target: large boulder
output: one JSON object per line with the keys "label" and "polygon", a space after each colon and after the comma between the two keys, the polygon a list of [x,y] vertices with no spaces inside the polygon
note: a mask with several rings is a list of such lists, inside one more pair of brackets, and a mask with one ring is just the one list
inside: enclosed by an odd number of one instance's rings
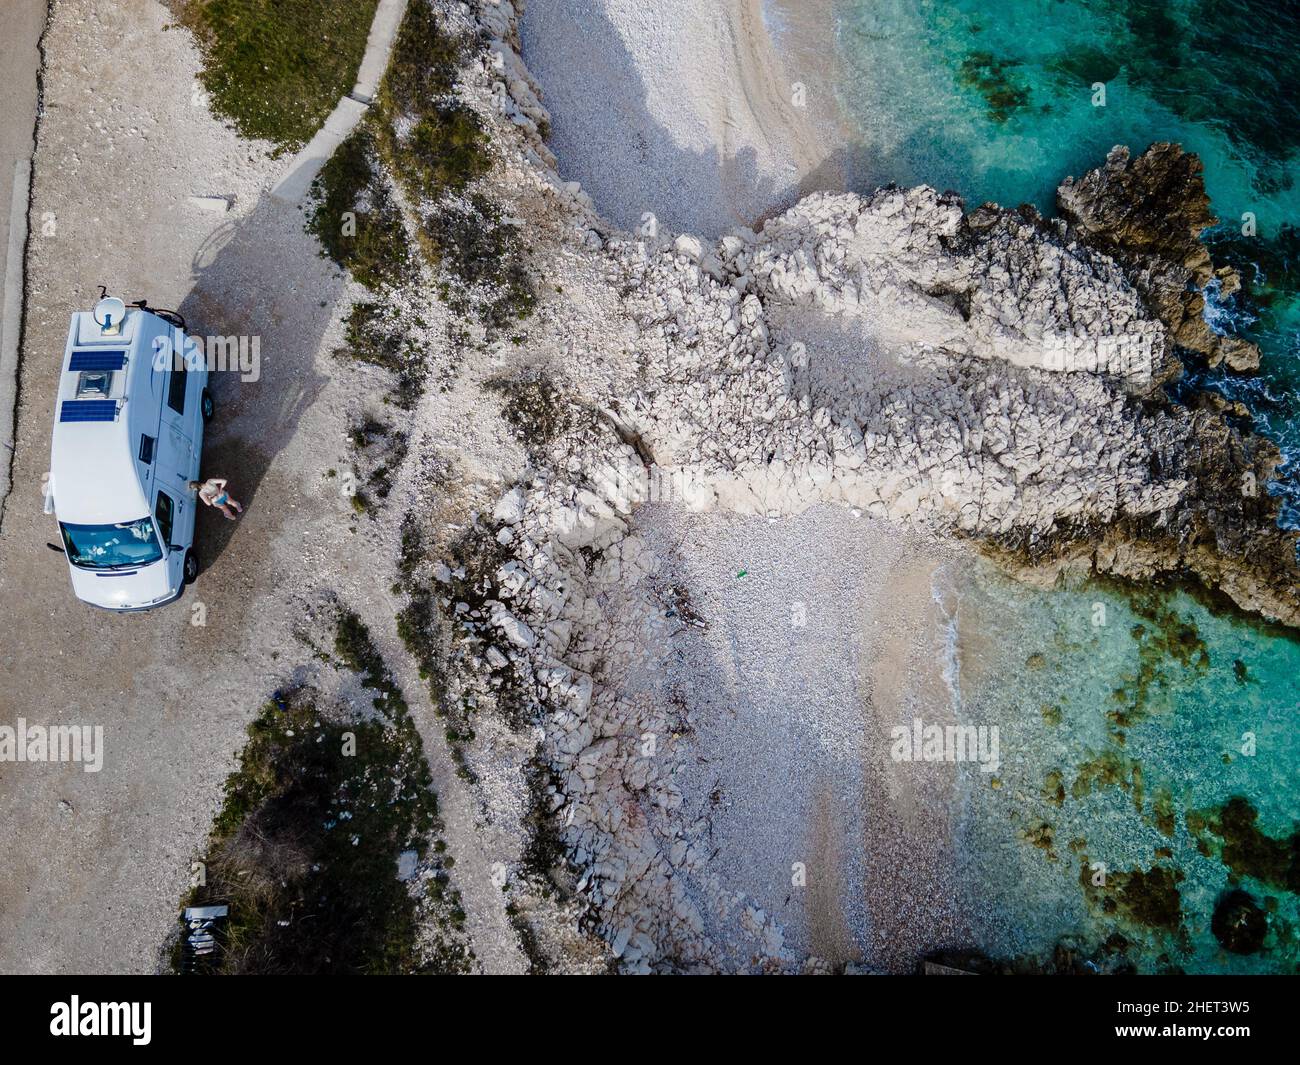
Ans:
{"label": "large boulder", "polygon": [[[1241,338],[1216,334],[1204,317],[1204,287],[1217,279],[1225,296],[1240,289],[1240,277],[1229,267],[1216,268],[1200,236],[1218,221],[1211,212],[1199,158],[1173,143],[1154,143],[1134,160],[1125,146],[1113,147],[1104,165],[1078,178],[1069,177],[1057,188],[1057,208],[1082,240],[1094,248],[1107,252],[1120,264],[1153,313],[1164,323],[1174,344],[1202,355],[1212,367],[1223,363],[1239,373],[1259,367],[1259,349]],[[1167,376],[1177,376],[1180,367],[1171,361]]]}

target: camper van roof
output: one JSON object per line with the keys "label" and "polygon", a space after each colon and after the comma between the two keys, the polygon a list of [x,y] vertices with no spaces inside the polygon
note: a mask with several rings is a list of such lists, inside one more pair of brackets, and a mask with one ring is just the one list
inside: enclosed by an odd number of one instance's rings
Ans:
{"label": "camper van roof", "polygon": [[[167,322],[136,309],[129,311],[118,334],[105,336],[90,311],[73,313],[56,403],[51,460],[52,487],[55,509],[60,521],[78,524],[105,524],[137,520],[151,513],[132,441],[140,432],[157,433],[158,374],[153,367],[153,338],[167,332]],[[110,373],[107,395],[99,392],[77,395],[84,371]],[[150,413],[154,414],[152,429],[146,425]]]}

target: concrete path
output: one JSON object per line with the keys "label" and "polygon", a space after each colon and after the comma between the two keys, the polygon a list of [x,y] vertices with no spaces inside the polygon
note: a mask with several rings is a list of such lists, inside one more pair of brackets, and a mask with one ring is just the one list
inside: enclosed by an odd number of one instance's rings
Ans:
{"label": "concrete path", "polygon": [[9,0],[5,12],[5,32],[0,35],[0,81],[6,86],[6,106],[0,114],[0,290],[4,294],[0,303],[0,522],[10,489],[23,288],[23,252],[27,237],[29,188],[38,97],[39,42],[47,18],[47,0]]}
{"label": "concrete path", "polygon": [[360,121],[375,97],[406,8],[407,0],[380,0],[367,42],[356,84],[351,92],[343,98],[311,141],[294,157],[285,174],[271,190],[271,196],[283,202],[297,204],[305,196],[320,170]]}

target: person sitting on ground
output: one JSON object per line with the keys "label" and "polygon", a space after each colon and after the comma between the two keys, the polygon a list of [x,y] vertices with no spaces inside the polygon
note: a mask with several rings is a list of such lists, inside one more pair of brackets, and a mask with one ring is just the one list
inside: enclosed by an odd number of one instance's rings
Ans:
{"label": "person sitting on ground", "polygon": [[236,520],[238,514],[242,514],[242,505],[233,499],[226,490],[227,479],[213,477],[204,482],[190,481],[187,487],[193,491],[197,491],[199,499],[206,504],[217,508],[230,520]]}

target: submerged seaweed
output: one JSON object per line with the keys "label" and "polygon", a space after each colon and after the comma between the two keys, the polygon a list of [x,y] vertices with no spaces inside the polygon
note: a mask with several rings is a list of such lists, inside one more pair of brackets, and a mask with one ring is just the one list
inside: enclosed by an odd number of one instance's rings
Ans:
{"label": "submerged seaweed", "polygon": [[1004,124],[1016,113],[1029,107],[1031,94],[1027,86],[1013,72],[1021,65],[1019,60],[996,57],[986,51],[974,51],[962,61],[958,71],[958,83],[964,87],[976,89],[985,101],[988,117],[995,123]]}
{"label": "submerged seaweed", "polygon": [[1172,933],[1181,929],[1183,919],[1181,894],[1178,886],[1185,878],[1181,870],[1159,865],[1147,870],[1135,869],[1129,872],[1110,872],[1105,876],[1103,884],[1095,884],[1087,855],[1082,857],[1080,879],[1090,906],[1101,913],[1125,921],[1134,926]]}
{"label": "submerged seaweed", "polygon": [[1209,846],[1208,836],[1213,835],[1220,840],[1219,857],[1237,878],[1248,876],[1272,887],[1300,893],[1300,827],[1294,828],[1288,836],[1274,837],[1261,830],[1258,825],[1258,811],[1248,798],[1238,795],[1216,809],[1189,812],[1186,819],[1189,830],[1198,838],[1204,852]]}
{"label": "submerged seaweed", "polygon": [[1107,718],[1117,734],[1132,727],[1161,706],[1157,697],[1168,696],[1178,681],[1173,667],[1199,675],[1207,672],[1211,664],[1209,649],[1196,624],[1179,613],[1170,603],[1168,596],[1155,591],[1134,592],[1130,598],[1131,609],[1142,621],[1132,627],[1131,634],[1138,645],[1138,664],[1136,672],[1122,677],[1124,683],[1113,690],[1111,699],[1120,706],[1108,712]]}

